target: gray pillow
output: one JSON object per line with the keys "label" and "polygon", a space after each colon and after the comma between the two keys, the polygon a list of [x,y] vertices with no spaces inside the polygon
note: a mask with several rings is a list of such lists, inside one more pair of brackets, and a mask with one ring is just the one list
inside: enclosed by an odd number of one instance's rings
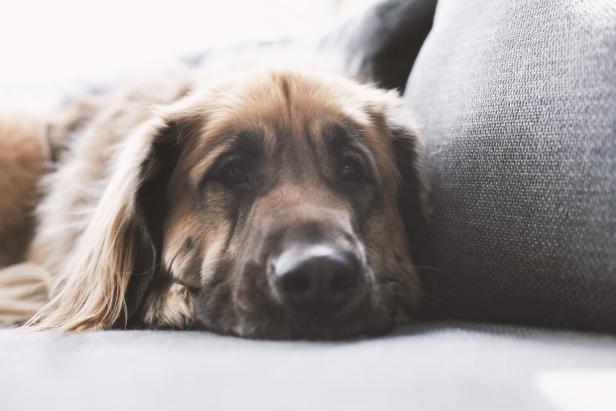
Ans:
{"label": "gray pillow", "polygon": [[382,88],[404,90],[407,78],[419,51],[431,28],[437,0],[382,0],[329,33],[320,41],[319,48],[323,51],[334,52],[343,59],[346,73],[355,75],[361,80],[373,82]]}
{"label": "gray pillow", "polygon": [[427,140],[428,172],[433,188],[432,236],[437,266],[426,270],[426,315],[518,322],[616,331],[616,1],[550,0],[439,0],[433,28],[420,52],[408,82],[406,95]]}

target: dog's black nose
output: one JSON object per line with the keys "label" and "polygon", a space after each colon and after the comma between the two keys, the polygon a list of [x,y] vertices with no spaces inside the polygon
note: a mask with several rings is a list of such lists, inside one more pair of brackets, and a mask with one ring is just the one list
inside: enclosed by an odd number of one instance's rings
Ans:
{"label": "dog's black nose", "polygon": [[335,311],[349,303],[358,292],[362,285],[360,267],[357,257],[352,253],[325,246],[295,247],[284,251],[275,261],[273,265],[274,284],[281,300],[291,308],[316,313],[323,313]]}

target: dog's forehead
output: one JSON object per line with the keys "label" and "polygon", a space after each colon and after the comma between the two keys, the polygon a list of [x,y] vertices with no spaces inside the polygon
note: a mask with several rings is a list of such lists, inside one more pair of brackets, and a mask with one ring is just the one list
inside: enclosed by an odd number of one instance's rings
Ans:
{"label": "dog's forehead", "polygon": [[251,74],[232,79],[217,85],[203,94],[207,107],[208,118],[207,127],[212,130],[226,128],[230,126],[252,128],[274,126],[278,128],[299,129],[307,124],[321,123],[325,121],[343,118],[351,119],[359,124],[368,125],[371,121],[365,110],[366,97],[361,86],[345,79],[334,77],[324,77],[303,73],[279,71],[265,71]]}
{"label": "dog's forehead", "polygon": [[371,118],[366,112],[366,100],[359,85],[336,77],[322,78],[318,76],[292,72],[267,72],[249,76],[222,86],[209,96],[212,103],[210,119],[207,123],[207,129],[215,135],[224,134],[223,130],[256,130],[270,143],[274,140],[287,139],[305,139],[310,138],[318,140],[327,126],[333,123],[344,123],[365,128],[371,125]]}
{"label": "dog's forehead", "polygon": [[381,165],[389,165],[389,146],[379,133],[379,121],[375,121],[375,114],[378,116],[381,94],[375,94],[374,90],[342,77],[290,71],[263,71],[232,78],[217,84],[202,92],[192,110],[200,116],[200,130],[196,145],[191,151],[194,161],[202,164],[197,170],[203,171],[207,162],[223,152],[237,140],[239,136],[249,134],[260,143],[266,154],[274,154],[281,144],[290,141],[304,147],[306,143],[314,143],[322,150],[328,148],[322,144],[326,136],[325,131],[332,125],[342,125],[352,131],[350,137],[364,137],[361,141]]}

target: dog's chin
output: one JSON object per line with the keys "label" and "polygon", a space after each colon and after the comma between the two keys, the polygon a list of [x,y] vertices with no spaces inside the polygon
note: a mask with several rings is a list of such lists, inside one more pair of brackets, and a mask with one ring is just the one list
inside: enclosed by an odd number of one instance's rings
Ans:
{"label": "dog's chin", "polygon": [[269,322],[245,322],[232,329],[229,334],[244,338],[275,340],[308,340],[323,341],[344,340],[370,337],[374,337],[386,334],[392,330],[394,322],[388,319],[382,319],[366,322],[364,318],[360,320],[350,321],[344,324],[329,324],[324,321],[315,321],[311,323],[291,324],[276,324]]}
{"label": "dog's chin", "polygon": [[203,329],[220,333],[244,338],[274,340],[316,340],[327,341],[374,337],[386,334],[392,330],[396,322],[397,316],[397,306],[393,304],[381,304],[377,307],[363,306],[347,315],[330,317],[290,314],[282,310],[275,316],[271,312],[257,315],[254,311],[251,315],[242,316],[232,323],[224,323],[198,318],[198,322]]}
{"label": "dog's chin", "polygon": [[282,326],[274,324],[247,324],[234,331],[234,335],[245,338],[273,340],[302,340],[327,341],[348,340],[353,339],[375,337],[387,334],[392,330],[394,322],[389,321],[375,321],[367,324],[363,321],[350,322],[342,326],[334,326],[317,322],[310,324],[305,324],[296,327]]}

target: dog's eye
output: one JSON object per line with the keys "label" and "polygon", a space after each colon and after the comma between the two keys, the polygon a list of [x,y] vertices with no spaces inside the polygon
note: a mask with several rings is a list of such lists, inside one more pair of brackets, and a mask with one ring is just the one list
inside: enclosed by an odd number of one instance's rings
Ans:
{"label": "dog's eye", "polygon": [[358,183],[362,182],[365,178],[365,174],[362,165],[356,158],[348,157],[343,160],[340,172],[342,178],[345,182],[354,183]]}
{"label": "dog's eye", "polygon": [[221,169],[217,175],[217,179],[222,183],[226,185],[232,186],[237,185],[244,185],[249,184],[250,180],[248,173],[244,166],[238,162],[233,162],[228,164]]}

